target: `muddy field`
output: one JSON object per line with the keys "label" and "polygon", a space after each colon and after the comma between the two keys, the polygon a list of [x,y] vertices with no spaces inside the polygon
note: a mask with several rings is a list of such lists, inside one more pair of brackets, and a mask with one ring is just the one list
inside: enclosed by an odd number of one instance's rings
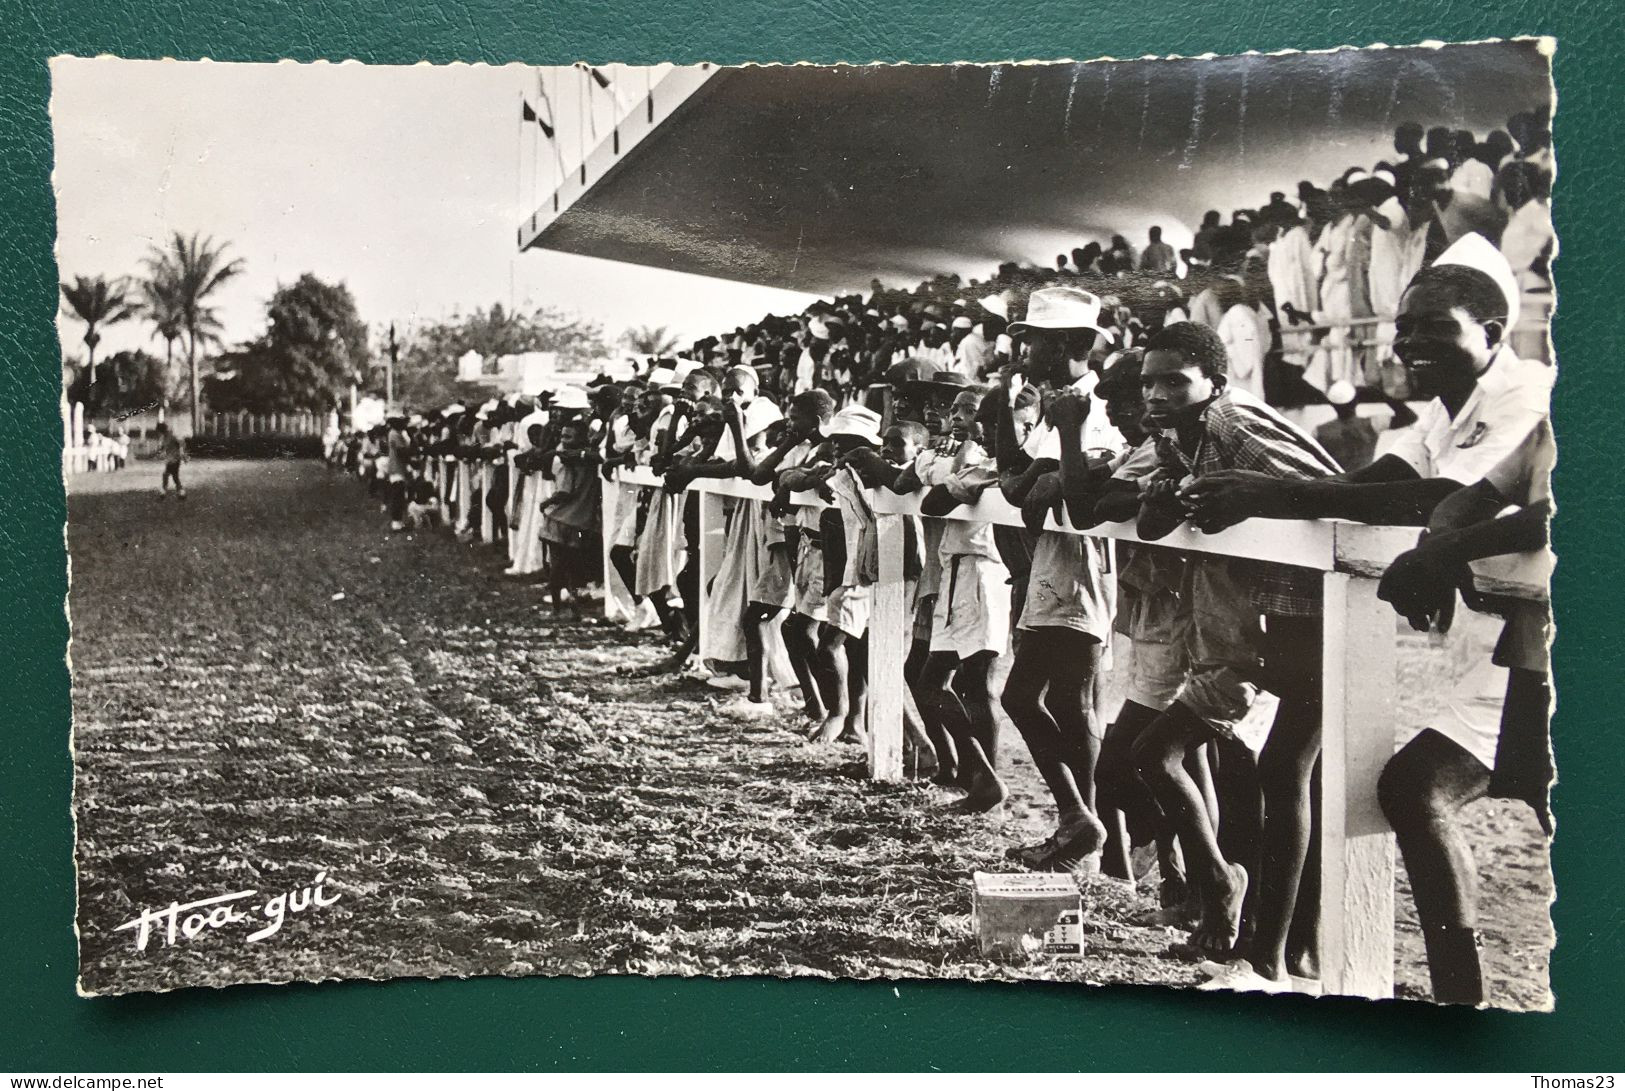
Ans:
{"label": "muddy field", "polygon": [[[313,463],[190,463],[190,500],[156,500],[156,467],[78,478],[69,492],[82,989],[105,993],[249,982],[416,975],[641,973],[1026,978],[1195,985],[1198,972],[1163,953],[1179,935],[1130,923],[1151,902],[1107,880],[1087,887],[1089,958],[1065,966],[993,963],[978,955],[969,928],[971,872],[1000,869],[1003,849],[1047,834],[1035,776],[1005,732],[1018,795],[1002,816],[971,818],[949,814],[941,789],[868,783],[857,748],[803,748],[790,720],[738,723],[717,714],[717,695],[701,685],[639,676],[665,652],[648,637],[589,622],[554,622],[538,588],[501,579],[502,559],[440,533],[392,535],[358,485]],[[1470,815],[1486,881],[1486,967],[1496,1004],[1538,1007],[1545,997],[1550,885],[1545,846],[1527,809],[1491,802]],[[143,952],[123,924],[150,910],[248,890],[256,894],[228,904],[246,916],[168,944],[160,921]],[[1401,994],[1426,995],[1419,939],[1401,890]],[[282,913],[278,931],[250,942],[276,915],[266,900],[290,890],[297,907],[321,878],[321,902]],[[1404,657],[1412,677],[1448,670],[1418,646]]]}

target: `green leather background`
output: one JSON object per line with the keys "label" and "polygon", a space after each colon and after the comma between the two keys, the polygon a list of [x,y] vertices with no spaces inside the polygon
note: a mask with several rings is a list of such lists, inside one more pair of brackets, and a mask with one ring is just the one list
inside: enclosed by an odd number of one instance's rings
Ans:
{"label": "green leather background", "polygon": [[[328,3],[123,0],[41,3],[0,0],[0,482],[0,773],[0,1070],[519,1068],[1139,1068],[1488,1069],[1546,1073],[1623,1068],[1621,810],[1619,466],[1625,453],[1619,328],[1622,68],[1619,9],[1611,2],[1342,3],[1212,0],[1099,0],[1087,5],[944,0],[818,3],[587,2]],[[948,60],[1220,52],[1485,38],[1531,33],[1556,35],[1560,309],[1555,332],[1564,373],[1555,401],[1563,460],[1558,471],[1558,790],[1556,1015],[1510,1015],[1331,1000],[1279,1002],[1120,988],[748,980],[487,980],[262,987],[92,1000],[75,997],[64,561],[57,405],[58,364],[47,58],[56,53],[247,60],[349,58],[372,62],[452,61]]]}

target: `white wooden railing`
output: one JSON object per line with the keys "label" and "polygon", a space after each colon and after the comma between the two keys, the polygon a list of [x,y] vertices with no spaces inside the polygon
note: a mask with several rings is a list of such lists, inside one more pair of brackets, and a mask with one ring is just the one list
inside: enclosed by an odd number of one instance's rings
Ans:
{"label": "white wooden railing", "polygon": [[[1204,534],[1186,525],[1150,546],[1284,563],[1324,573],[1321,946],[1322,983],[1327,994],[1388,998],[1394,987],[1395,856],[1393,836],[1377,802],[1377,778],[1394,752],[1396,727],[1396,615],[1377,595],[1377,580],[1394,558],[1417,542],[1417,529],[1322,520],[1251,520],[1217,534]],[[897,780],[903,777],[904,662],[912,632],[912,611],[903,594],[904,515],[918,515],[922,494],[899,495],[881,488],[870,495],[877,518],[879,566],[869,630],[867,725],[869,770],[876,780]],[[770,500],[773,490],[737,479],[697,479],[690,487],[700,498],[700,622],[704,647],[705,597],[722,559],[724,497]],[[1023,526],[1021,513],[990,488],[975,505],[961,506],[944,518]],[[1133,523],[1106,523],[1088,530],[1091,537],[1140,542]],[[618,471],[618,482],[659,488],[663,479],[645,468]],[[1521,597],[1544,599],[1545,588],[1499,585],[1492,590]],[[619,489],[605,488],[604,527],[613,527]],[[791,500],[805,506],[826,506],[814,494],[798,493]],[[1079,533],[1051,516],[1049,529]],[[606,578],[614,578],[606,556]]]}

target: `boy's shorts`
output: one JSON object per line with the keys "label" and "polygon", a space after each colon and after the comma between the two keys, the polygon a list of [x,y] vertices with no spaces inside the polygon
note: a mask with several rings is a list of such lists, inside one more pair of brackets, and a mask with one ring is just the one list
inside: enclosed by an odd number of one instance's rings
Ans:
{"label": "boy's shorts", "polygon": [[1227,559],[1221,558],[1193,559],[1186,573],[1186,600],[1192,605],[1188,644],[1189,676],[1177,699],[1208,722],[1221,737],[1238,738],[1237,728],[1246,717],[1260,691],[1262,629],[1258,609],[1253,605],[1246,581],[1236,578]]}
{"label": "boy's shorts", "polygon": [[934,594],[918,595],[914,602],[914,614],[912,632],[912,642],[929,644],[933,635],[935,607],[938,596]]}
{"label": "boy's shorts", "polygon": [[1189,664],[1188,650],[1183,639],[1168,643],[1158,643],[1136,640],[1122,633],[1114,633],[1114,670],[1121,681],[1123,699],[1159,712],[1171,705],[1186,680]]}
{"label": "boy's shorts", "polygon": [[639,486],[621,483],[617,485],[615,523],[610,543],[612,547],[626,546],[635,547],[637,543],[639,496]]}
{"label": "boy's shorts", "polygon": [[809,535],[803,533],[798,540],[796,559],[793,568],[794,592],[793,612],[822,621],[828,620],[828,609],[824,586],[824,562],[821,547],[812,543]]}
{"label": "boy's shorts", "polygon": [[780,546],[766,548],[761,551],[760,566],[747,592],[747,601],[777,608],[788,608],[796,602],[797,594],[794,571],[789,549]]}
{"label": "boy's shorts", "polygon": [[1501,725],[1502,708],[1508,684],[1508,669],[1496,661],[1499,618],[1458,608],[1454,624],[1444,639],[1443,660],[1453,666],[1450,687],[1442,708],[1432,709],[1402,725],[1396,735],[1396,752],[1424,729],[1431,729],[1460,746],[1488,769],[1493,769]]}
{"label": "boy's shorts", "polygon": [[1008,650],[1010,637],[1010,598],[1007,585],[1008,573],[998,560],[978,555],[967,554],[950,557],[944,565],[933,617],[931,648],[933,652],[951,652],[966,658],[987,650],[1002,655]]}
{"label": "boy's shorts", "polygon": [[828,596],[826,622],[852,638],[862,638],[868,631],[873,602],[872,587],[866,586],[839,585]]}

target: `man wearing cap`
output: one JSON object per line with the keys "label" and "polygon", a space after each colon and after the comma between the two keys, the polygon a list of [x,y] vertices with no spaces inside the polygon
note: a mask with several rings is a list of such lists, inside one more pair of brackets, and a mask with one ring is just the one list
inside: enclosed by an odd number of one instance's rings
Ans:
{"label": "man wearing cap", "polygon": [[[844,563],[840,565],[840,577],[827,597],[828,611],[818,650],[827,716],[813,741],[829,744],[844,736],[865,738],[862,726],[867,688],[869,619],[872,611],[873,584],[878,577],[874,516],[864,484],[855,471],[844,465],[835,465],[824,477],[824,483],[833,495],[834,509],[825,513],[823,527],[839,524]],[[826,431],[838,458],[856,451],[880,447],[880,414],[862,406],[849,406],[834,415]]]}
{"label": "man wearing cap", "polygon": [[[1001,705],[1021,732],[1058,808],[1058,828],[1048,840],[1025,851],[1024,862],[1043,870],[1074,870],[1103,847],[1107,831],[1094,812],[1096,761],[1102,732],[1098,723],[1099,673],[1113,621],[1115,586],[1109,546],[1095,538],[1045,530],[1035,544],[1018,628],[1021,632]],[[1099,379],[1090,353],[1098,339],[1114,339],[1100,323],[1100,298],[1079,287],[1055,287],[1033,292],[1025,320],[1011,325],[1010,332],[1026,339],[1028,378],[1052,388],[1070,407],[1069,414],[1035,428],[1024,446],[1017,446],[1014,403],[1021,390],[1020,376],[1011,376],[1000,413],[997,456],[1003,493],[1012,504],[1024,504],[1042,476],[1059,501],[1059,467],[1067,452],[1117,453],[1123,441],[1089,393]]]}
{"label": "man wearing cap", "polygon": [[969,382],[980,382],[990,360],[991,350],[983,330],[967,315],[961,314],[954,319],[951,325],[949,339],[954,353],[953,368]]}
{"label": "man wearing cap", "polygon": [[[1433,395],[1416,426],[1388,453],[1364,469],[1316,481],[1281,481],[1240,470],[1202,476],[1180,493],[1199,528],[1216,531],[1247,518],[1341,518],[1376,524],[1424,525],[1444,499],[1464,486],[1475,485],[1528,441],[1547,418],[1555,371],[1543,363],[1518,359],[1506,339],[1518,316],[1520,293],[1506,259],[1483,237],[1469,234],[1413,279],[1401,301],[1394,349],[1418,394]],[[1438,848],[1447,838],[1441,823],[1408,824],[1401,847],[1408,860],[1448,858],[1455,878],[1436,899],[1417,895],[1437,998],[1470,1002],[1478,991],[1475,908],[1464,892],[1470,891],[1469,863]],[[1466,795],[1486,792],[1502,726],[1466,695],[1452,695],[1451,713],[1406,743],[1391,764],[1411,771],[1404,779],[1426,798],[1448,793],[1439,785],[1478,785]],[[1491,577],[1535,563],[1527,556],[1473,561],[1476,575]],[[1391,811],[1401,802],[1391,790],[1383,799]]]}
{"label": "man wearing cap", "polygon": [[1431,205],[1410,190],[1399,186],[1398,177],[1392,170],[1378,170],[1373,173],[1373,196],[1386,192],[1370,215],[1376,227],[1372,233],[1368,282],[1373,313],[1381,320],[1375,328],[1378,362],[1385,363],[1391,358],[1394,329],[1392,318],[1397,312],[1405,288],[1424,264],[1429,224],[1432,216]]}

